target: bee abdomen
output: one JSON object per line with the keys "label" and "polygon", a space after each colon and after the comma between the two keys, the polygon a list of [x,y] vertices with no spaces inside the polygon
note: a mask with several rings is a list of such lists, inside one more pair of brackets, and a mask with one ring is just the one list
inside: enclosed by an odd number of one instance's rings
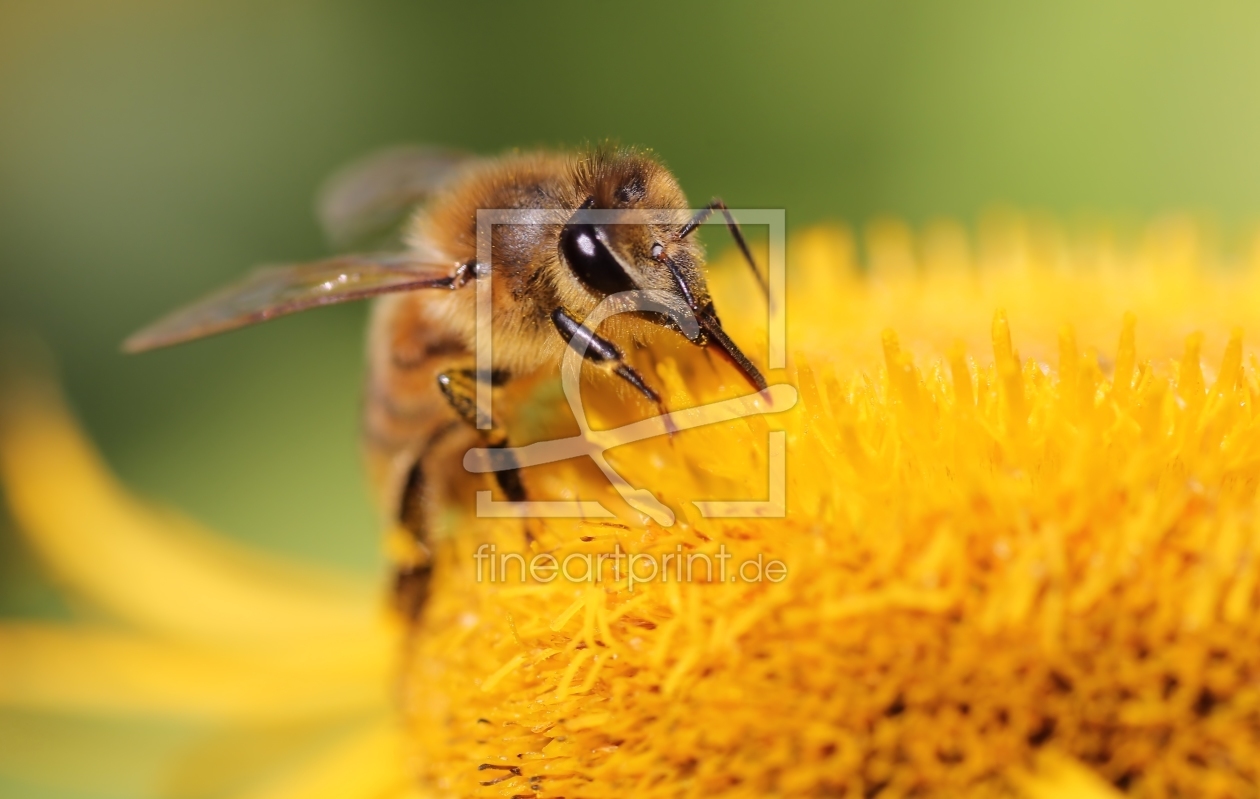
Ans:
{"label": "bee abdomen", "polygon": [[432,564],[427,563],[415,565],[399,567],[394,571],[393,602],[397,611],[408,621],[413,621],[419,617],[428,599],[432,576]]}

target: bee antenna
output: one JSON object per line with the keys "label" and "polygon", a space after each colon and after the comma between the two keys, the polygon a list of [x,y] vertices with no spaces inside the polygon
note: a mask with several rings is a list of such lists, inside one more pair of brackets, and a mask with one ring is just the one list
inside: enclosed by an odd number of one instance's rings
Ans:
{"label": "bee antenna", "polygon": [[734,240],[755,277],[764,294],[769,298],[769,290],[767,281],[758,268],[740,228],[737,222],[727,206],[720,198],[714,198],[705,208],[696,213],[690,221],[685,224],[675,236],[676,240],[683,240],[710,218],[715,211],[721,211],[725,219],[726,225]]}

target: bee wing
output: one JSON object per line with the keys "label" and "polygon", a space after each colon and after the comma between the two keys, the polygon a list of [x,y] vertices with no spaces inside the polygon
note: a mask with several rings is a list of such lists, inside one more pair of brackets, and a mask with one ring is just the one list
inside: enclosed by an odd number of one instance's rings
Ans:
{"label": "bee wing", "polygon": [[177,310],[129,337],[123,344],[124,351],[134,353],[168,346],[247,326],[314,307],[351,301],[388,293],[430,288],[450,288],[455,285],[454,266],[418,263],[405,255],[349,255],[316,262],[266,267],[255,270],[240,281],[195,303]]}
{"label": "bee wing", "polygon": [[447,184],[458,171],[474,160],[470,154],[441,148],[418,146],[400,146],[380,151],[347,165],[327,180],[317,198],[317,215],[326,235],[334,246],[342,247],[385,232],[399,223],[406,214]]}

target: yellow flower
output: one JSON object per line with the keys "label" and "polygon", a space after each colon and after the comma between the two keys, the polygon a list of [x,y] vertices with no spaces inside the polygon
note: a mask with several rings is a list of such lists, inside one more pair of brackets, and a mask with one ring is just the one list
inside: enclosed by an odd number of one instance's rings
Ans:
{"label": "yellow flower", "polygon": [[[895,221],[870,228],[863,271],[846,232],[819,228],[790,244],[789,369],[769,376],[800,391],[796,406],[617,447],[608,459],[631,486],[647,488],[678,516],[668,528],[628,509],[587,460],[565,461],[529,470],[530,491],[539,498],[599,499],[618,519],[535,523],[529,547],[519,520],[467,519],[437,546],[431,600],[414,626],[389,621],[371,590],[228,547],[186,521],[136,501],[115,484],[55,401],[27,392],[8,402],[0,448],[7,496],[22,530],[65,586],[98,609],[75,627],[7,621],[0,629],[0,705],[47,712],[198,719],[246,741],[264,725],[278,738],[323,742],[221,790],[262,797],[438,795],[535,796],[993,795],[997,796],[1254,795],[1260,782],[1260,538],[1255,517],[1260,460],[1260,374],[1240,331],[1260,327],[1260,263],[1221,264],[1189,222],[1164,220],[1125,245],[1105,232],[1067,238],[1052,225],[1013,218],[982,226],[975,248],[957,226],[931,226],[916,237]],[[688,347],[660,347],[652,365],[674,408],[731,396],[734,377]],[[589,579],[523,579],[511,554],[578,564],[614,551],[652,557],[664,575],[634,583],[609,560]],[[786,434],[784,517],[707,518],[692,501],[766,500],[775,430]],[[737,269],[719,269],[714,291],[740,344],[764,339],[764,320]],[[783,580],[674,576],[681,558],[725,555],[730,565],[781,563]],[[627,401],[587,390],[593,426],[618,424]],[[164,796],[207,795],[205,760],[163,788]],[[0,774],[27,757],[0,749]],[[486,551],[509,567],[488,575]]]}
{"label": "yellow flower", "polygon": [[[373,588],[237,547],[179,515],[138,501],[117,484],[70,419],[58,396],[47,384],[27,384],[5,396],[0,457],[7,500],[20,528],[59,584],[85,607],[81,624],[10,620],[0,624],[0,707],[20,714],[8,724],[32,720],[32,713],[93,719],[181,722],[201,735],[200,749],[183,730],[184,749],[147,788],[160,796],[203,796],[208,786],[228,786],[241,779],[245,796],[377,796],[390,783],[392,730],[385,712],[393,634],[381,617]],[[109,733],[89,739],[67,733],[61,728],[8,731],[0,748],[0,775],[103,795],[117,795],[117,786],[101,784],[102,775],[121,773],[116,763],[103,762],[96,750],[109,744]],[[291,745],[329,747],[331,736],[344,737],[344,746],[315,770],[284,774],[271,769],[254,785],[222,758],[236,748],[235,760],[250,763],[250,749],[267,746],[276,758],[292,757]]]}

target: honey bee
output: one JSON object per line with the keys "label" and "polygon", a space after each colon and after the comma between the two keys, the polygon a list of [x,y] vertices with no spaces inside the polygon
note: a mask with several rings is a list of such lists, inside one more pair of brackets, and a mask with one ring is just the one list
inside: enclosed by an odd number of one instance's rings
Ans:
{"label": "honey bee", "polygon": [[[423,550],[428,545],[429,515],[445,465],[456,451],[476,445],[505,448],[510,440],[499,415],[480,419],[476,396],[479,381],[498,393],[508,381],[557,368],[565,345],[577,348],[585,359],[660,408],[660,393],[628,361],[612,335],[585,327],[584,320],[601,301],[620,292],[649,289],[672,298],[695,322],[685,329],[668,315],[647,312],[602,326],[633,338],[641,325],[670,328],[722,356],[755,390],[767,390],[765,378],[724,331],[706,284],[703,252],[692,233],[714,213],[719,213],[764,291],[765,284],[733,215],[718,198],[693,215],[677,180],[650,152],[606,145],[575,152],[516,153],[484,160],[424,147],[391,150],[349,167],[329,183],[320,205],[321,219],[334,241],[348,241],[406,214],[401,252],[341,256],[311,263],[262,268],[218,293],[175,312],[126,339],[124,350],[136,352],[177,344],[318,306],[375,297],[369,329],[363,427],[370,478],[385,509]],[[546,212],[540,224],[493,227],[490,263],[478,263],[478,209],[513,209]],[[490,281],[494,344],[491,370],[478,370],[475,360],[476,311],[471,283]],[[421,557],[398,574],[399,603],[414,614],[424,599],[430,566]],[[676,212],[667,223],[597,224],[582,218],[585,210]],[[495,472],[500,490],[513,502],[527,499],[518,468]]]}

